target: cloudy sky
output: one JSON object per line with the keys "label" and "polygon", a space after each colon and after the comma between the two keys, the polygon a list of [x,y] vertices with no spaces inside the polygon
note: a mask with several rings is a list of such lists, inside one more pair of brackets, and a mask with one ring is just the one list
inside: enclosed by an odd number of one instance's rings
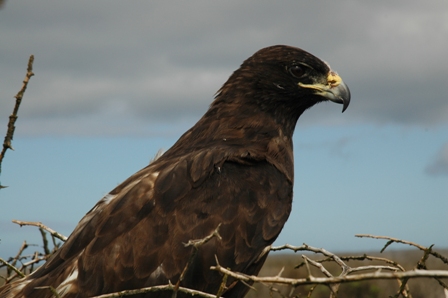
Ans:
{"label": "cloudy sky", "polygon": [[276,244],[308,244],[336,251],[379,250],[384,242],[354,238],[354,234],[365,233],[391,236],[441,248],[448,246],[448,95],[448,2],[443,0],[313,1],[139,1],[7,1],[0,12],[0,136],[14,105],[14,96],[21,87],[29,55],[35,55],[34,72],[20,110],[13,145],[16,151],[8,151],[2,167],[1,184],[10,186],[0,191],[0,257],[7,257],[13,254],[24,240],[39,243],[38,231],[31,227],[20,228],[11,223],[12,219],[41,221],[67,236],[82,216],[106,193],[134,172],[145,166],[160,148],[169,148],[179,136],[199,119],[213,99],[214,94],[241,62],[259,49],[273,44],[286,44],[303,48],[326,61],[340,74],[352,91],[352,104],[343,115],[339,105],[323,103],[306,112],[299,120],[294,137],[296,178],[293,212]]}

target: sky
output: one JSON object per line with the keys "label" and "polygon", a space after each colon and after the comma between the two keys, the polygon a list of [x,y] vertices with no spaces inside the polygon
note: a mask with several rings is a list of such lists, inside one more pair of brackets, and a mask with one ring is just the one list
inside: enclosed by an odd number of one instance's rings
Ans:
{"label": "sky", "polygon": [[29,55],[35,55],[34,71],[20,108],[13,143],[14,151],[8,151],[3,162],[0,183],[9,187],[0,191],[0,257],[6,258],[16,253],[22,242],[41,244],[39,233],[35,227],[19,227],[10,220],[40,221],[63,234],[69,235],[83,215],[104,195],[129,176],[146,165],[160,149],[167,149],[204,114],[217,90],[243,61],[261,48],[277,44],[285,44],[302,48],[328,62],[350,88],[352,96],[350,107],[342,114],[340,104],[322,103],[305,112],[298,122],[294,136],[295,180],[293,210],[285,227],[275,244],[307,244],[333,251],[379,251],[385,241],[354,238],[355,234],[370,234],[396,237],[428,246],[435,243],[435,250],[448,247],[448,98],[446,90],[448,83],[448,2],[444,0],[312,1],[210,1],[206,0],[174,1],[35,1],[6,1],[0,12],[0,136],[6,134],[6,125],[25,74]]}

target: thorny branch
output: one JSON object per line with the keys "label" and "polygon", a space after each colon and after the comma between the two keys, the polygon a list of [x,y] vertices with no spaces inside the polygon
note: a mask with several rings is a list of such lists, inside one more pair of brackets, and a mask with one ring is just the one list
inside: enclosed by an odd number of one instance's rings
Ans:
{"label": "thorny branch", "polygon": [[433,277],[448,278],[448,271],[444,270],[414,270],[403,272],[383,272],[379,271],[375,272],[356,275],[346,276],[317,277],[309,276],[305,278],[298,278],[300,279],[282,277],[278,276],[272,277],[260,277],[233,272],[217,264],[216,266],[212,266],[210,270],[216,270],[240,280],[248,282],[252,281],[255,282],[267,283],[284,284],[295,286],[314,284],[331,284],[374,279],[395,279],[410,278]]}
{"label": "thorny branch", "polygon": [[26,221],[12,220],[12,222],[17,224],[21,226],[27,226],[27,225],[31,226],[35,226],[47,231],[53,236],[65,242],[67,239],[67,237],[46,226],[44,225],[40,222],[32,222]]}
{"label": "thorny branch", "polygon": [[176,298],[177,296],[178,289],[180,288],[180,284],[184,279],[186,273],[190,267],[194,260],[197,254],[199,247],[203,245],[209,241],[214,237],[216,237],[220,240],[222,239],[218,232],[221,225],[220,223],[215,230],[209,235],[201,239],[193,240],[189,240],[188,243],[184,243],[185,248],[186,247],[193,246],[194,248],[176,284],[174,285],[172,298]]}
{"label": "thorny branch", "polygon": [[197,249],[209,241],[214,237],[218,238],[220,240],[222,239],[219,233],[219,229],[221,225],[220,223],[215,230],[209,235],[204,238],[195,240],[189,240],[188,243],[184,243],[184,245],[185,247],[192,246],[196,248]]}
{"label": "thorny branch", "polygon": [[[432,250],[434,244],[428,247],[425,247],[410,241],[403,240],[387,236],[378,236],[367,234],[358,234],[354,237],[364,238],[383,239],[389,241],[385,245],[381,250],[382,253],[387,247],[393,243],[398,243],[410,245],[415,247],[424,252],[422,257],[417,264],[416,269],[427,269],[426,261],[428,260],[429,255],[431,255],[438,259],[440,259],[444,264],[448,264],[448,259],[442,255]],[[437,277],[433,278],[444,288],[446,293],[446,297],[448,297],[448,285]],[[403,284],[407,283],[408,279],[403,279]]]}
{"label": "thorny branch", "polygon": [[[384,258],[366,255],[354,256],[338,256],[322,248],[313,247],[306,244],[299,246],[286,245],[275,247],[271,247],[271,251],[291,250],[295,252],[302,251],[317,253],[323,255],[324,259],[312,259],[308,256],[302,255],[303,263],[295,267],[306,266],[307,277],[299,278],[282,277],[283,269],[275,276],[261,277],[235,272],[221,266],[216,257],[216,265],[209,268],[223,274],[223,280],[219,292],[215,294],[206,293],[192,289],[181,287],[180,283],[154,286],[140,289],[130,290],[97,296],[93,298],[107,298],[127,296],[158,291],[172,291],[175,298],[178,292],[200,297],[219,297],[224,293],[228,276],[249,286],[253,283],[259,283],[268,287],[271,292],[275,292],[282,297],[292,297],[294,289],[300,286],[312,285],[307,296],[310,297],[316,286],[323,285],[331,289],[330,297],[337,297],[339,286],[343,283],[358,281],[385,279],[396,279],[399,284],[397,292],[393,297],[411,297],[407,283],[410,279],[425,278],[435,278],[448,294],[448,287],[440,278],[448,278],[448,270],[427,270],[426,261],[430,255],[448,265],[447,258],[432,250],[432,245],[428,248],[411,242],[390,237],[366,235],[357,235],[357,237],[367,237],[384,240],[411,245],[423,251],[423,256],[418,262],[414,270],[406,270],[397,262]],[[30,257],[22,256],[23,251],[29,246],[25,241],[19,252],[11,261],[0,259],[0,267],[6,267],[14,273],[4,278],[7,283],[18,277],[25,276],[27,268],[45,259],[50,256],[35,252],[30,261],[26,263],[22,260]],[[191,240],[183,245],[193,247],[192,258],[200,247],[215,237],[220,240],[219,225],[211,234],[201,239]],[[39,227],[42,232],[47,231],[53,236],[57,235],[58,239],[65,240],[66,237],[40,223],[17,221],[13,222],[22,225],[31,225]],[[383,261],[384,265],[371,265],[351,267],[344,262],[353,260],[364,261]],[[341,269],[341,273],[337,276],[333,276],[329,270],[323,265],[328,262],[336,263]],[[282,294],[274,285],[286,285],[291,287],[289,295]],[[313,276],[311,266],[317,268],[323,276]],[[23,263],[21,269],[14,266],[17,262]],[[191,264],[188,260],[184,270],[185,273]],[[389,245],[388,243],[382,251]]]}
{"label": "thorny branch", "polygon": [[199,291],[186,288],[182,287],[176,287],[170,283],[171,284],[165,285],[149,287],[135,290],[127,290],[110,294],[108,294],[92,297],[90,298],[111,298],[127,296],[152,292],[165,291],[169,290],[172,291],[176,290],[179,292],[186,293],[195,296],[210,298],[220,298],[219,296],[206,293]]}
{"label": "thorny branch", "polygon": [[[417,248],[425,252],[425,254],[421,261],[425,261],[427,258],[427,254],[433,255],[435,257],[441,260],[446,264],[448,264],[448,258],[443,256],[436,252],[433,252],[432,249],[433,245],[432,245],[428,248],[412,242],[399,239],[387,236],[378,236],[366,234],[358,234],[354,236],[356,237],[363,238],[367,238],[382,239],[389,240],[386,244],[381,251],[382,252],[391,244],[395,242],[396,243],[400,243],[405,244],[416,247]],[[419,266],[423,266],[425,265],[421,265]]]}
{"label": "thorny branch", "polygon": [[27,276],[26,275],[11,264],[9,263],[5,260],[1,258],[0,257],[0,262],[1,262],[6,265],[7,268],[15,272],[18,276],[23,277]]}
{"label": "thorny branch", "polygon": [[[18,224],[21,226],[28,225],[35,226],[39,227],[43,243],[43,252],[36,251],[31,255],[23,255],[24,251],[31,246],[37,246],[35,245],[30,245],[25,241],[24,241],[15,257],[10,257],[8,261],[0,258],[0,268],[2,268],[2,262],[7,268],[6,277],[0,276],[7,283],[18,277],[23,277],[30,273],[34,271],[34,266],[39,263],[46,260],[53,252],[59,248],[59,244],[56,243],[54,237],[64,241],[68,238],[64,236],[55,231],[39,222],[29,222],[13,220],[13,222]],[[50,250],[48,241],[46,237],[46,232],[44,231],[48,231],[51,235],[53,239],[53,249]],[[17,263],[22,265],[17,269]]]}
{"label": "thorny branch", "polygon": [[[12,143],[14,133],[15,129],[15,123],[18,117],[18,111],[24,94],[30,79],[34,74],[32,70],[33,67],[34,57],[35,56],[31,55],[28,62],[27,72],[23,83],[22,87],[15,97],[16,99],[15,105],[12,113],[9,117],[9,121],[7,127],[7,132],[4,139],[2,151],[0,153],[0,175],[1,173],[1,168],[2,162],[7,150],[9,149],[13,150]],[[0,189],[5,187],[0,184]]]}

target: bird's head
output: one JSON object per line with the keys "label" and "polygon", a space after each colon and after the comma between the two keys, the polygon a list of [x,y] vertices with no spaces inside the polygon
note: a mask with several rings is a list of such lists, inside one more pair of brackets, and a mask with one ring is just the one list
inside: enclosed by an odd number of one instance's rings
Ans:
{"label": "bird's head", "polygon": [[238,100],[245,104],[251,103],[257,105],[263,110],[273,112],[279,117],[290,116],[297,119],[301,113],[315,104],[327,100],[343,105],[343,113],[347,108],[350,102],[350,91],[339,75],[325,62],[311,54],[299,48],[281,45],[277,45],[261,49],[245,61],[233,74],[220,90],[218,96],[226,94],[227,99]]}

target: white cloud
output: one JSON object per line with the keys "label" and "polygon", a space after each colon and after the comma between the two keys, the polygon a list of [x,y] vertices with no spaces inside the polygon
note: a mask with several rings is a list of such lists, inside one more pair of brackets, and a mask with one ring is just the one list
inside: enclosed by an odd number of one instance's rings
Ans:
{"label": "white cloud", "polygon": [[[214,94],[241,62],[261,47],[276,44],[288,44],[301,47],[329,62],[342,76],[352,91],[352,104],[344,118],[333,105],[320,105],[318,117],[305,117],[301,119],[304,124],[374,123],[408,125],[436,125],[447,122],[448,102],[445,95],[446,53],[448,49],[448,13],[437,0],[427,2],[415,1],[318,1],[302,3],[295,1],[286,1],[281,5],[268,1],[227,1],[222,3],[197,0],[168,2],[159,1],[127,3],[116,1],[86,3],[74,2],[29,1],[20,4],[11,1],[1,12],[2,70],[0,77],[0,96],[10,99],[18,90],[24,75],[28,56],[35,53],[35,74],[26,93],[20,116],[42,120],[35,123],[50,122],[54,119],[81,118],[91,122],[101,117],[102,110],[119,101],[127,113],[116,114],[114,119],[126,123],[125,114],[141,118],[149,122],[172,123],[172,119],[199,118],[212,100]],[[11,101],[0,101],[0,119],[6,118],[12,109]],[[33,133],[45,133],[44,128],[34,127]]]}

